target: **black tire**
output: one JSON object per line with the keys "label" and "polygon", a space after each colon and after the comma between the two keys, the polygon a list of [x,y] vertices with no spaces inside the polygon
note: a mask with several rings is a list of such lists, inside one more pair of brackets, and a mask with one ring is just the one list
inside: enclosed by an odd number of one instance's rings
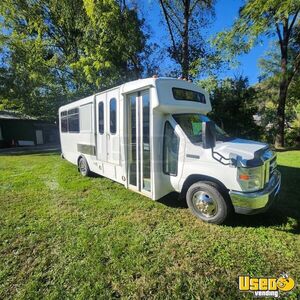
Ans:
{"label": "black tire", "polygon": [[189,187],[186,196],[187,205],[193,214],[200,219],[206,222],[216,224],[222,224],[228,219],[232,212],[232,205],[224,193],[219,189],[217,185],[211,182],[200,182],[195,183]]}
{"label": "black tire", "polygon": [[92,173],[91,172],[88,165],[87,161],[84,157],[80,157],[78,161],[78,169],[81,174],[81,175],[86,177],[91,176]]}

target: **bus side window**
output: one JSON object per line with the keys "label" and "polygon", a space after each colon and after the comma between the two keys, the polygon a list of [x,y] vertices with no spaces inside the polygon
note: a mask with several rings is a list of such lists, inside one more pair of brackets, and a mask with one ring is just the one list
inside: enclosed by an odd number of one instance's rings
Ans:
{"label": "bus side window", "polygon": [[113,97],[110,101],[110,132],[111,134],[115,134],[117,130],[117,123],[116,125],[117,119],[117,108],[116,99],[114,98]]}
{"label": "bus side window", "polygon": [[79,133],[80,131],[80,127],[79,112],[79,108],[74,108],[69,110],[68,111],[68,131],[74,133]]}
{"label": "bus side window", "polygon": [[62,113],[61,111],[61,132],[68,132],[68,118],[67,111],[63,111]]}
{"label": "bus side window", "polygon": [[99,102],[98,107],[98,119],[99,133],[102,134],[104,133],[104,104],[101,100],[101,102]]}

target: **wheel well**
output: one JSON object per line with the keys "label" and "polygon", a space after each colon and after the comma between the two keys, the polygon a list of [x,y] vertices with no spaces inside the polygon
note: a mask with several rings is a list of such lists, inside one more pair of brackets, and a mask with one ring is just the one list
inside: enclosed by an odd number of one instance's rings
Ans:
{"label": "wheel well", "polygon": [[80,155],[77,160],[77,167],[79,165],[79,161],[83,156],[84,155]]}
{"label": "wheel well", "polygon": [[181,190],[180,197],[181,199],[185,199],[187,191],[191,185],[199,181],[207,181],[215,183],[217,185],[221,192],[228,195],[228,190],[222,182],[217,179],[216,178],[204,175],[195,174],[187,177],[183,185]]}

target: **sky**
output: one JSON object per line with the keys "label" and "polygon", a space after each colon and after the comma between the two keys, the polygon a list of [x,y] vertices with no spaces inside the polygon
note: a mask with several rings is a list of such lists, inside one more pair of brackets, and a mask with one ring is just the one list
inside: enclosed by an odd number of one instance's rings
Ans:
{"label": "sky", "polygon": [[[239,76],[247,76],[251,85],[257,83],[260,72],[258,64],[259,58],[261,58],[270,46],[271,40],[266,38],[263,38],[261,43],[254,47],[248,54],[240,55],[237,59],[240,64],[237,68],[231,69],[227,71],[223,71],[219,76],[221,78]],[[146,19],[146,23],[150,27],[151,33],[151,41],[156,42],[159,44],[169,42],[169,38],[165,28],[160,10],[156,0],[138,0],[137,2],[142,4],[142,16]],[[213,35],[230,27],[238,16],[238,11],[244,1],[242,0],[218,0],[215,8],[216,16],[215,21],[209,29],[205,29],[208,35]]]}

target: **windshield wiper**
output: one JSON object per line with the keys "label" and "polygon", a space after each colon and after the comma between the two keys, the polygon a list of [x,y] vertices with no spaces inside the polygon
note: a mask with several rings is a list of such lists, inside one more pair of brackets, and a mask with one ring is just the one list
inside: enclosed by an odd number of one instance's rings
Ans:
{"label": "windshield wiper", "polygon": [[232,140],[236,138],[234,137],[227,136],[229,137],[223,136],[225,137],[217,137],[217,140],[225,142],[231,141]]}

